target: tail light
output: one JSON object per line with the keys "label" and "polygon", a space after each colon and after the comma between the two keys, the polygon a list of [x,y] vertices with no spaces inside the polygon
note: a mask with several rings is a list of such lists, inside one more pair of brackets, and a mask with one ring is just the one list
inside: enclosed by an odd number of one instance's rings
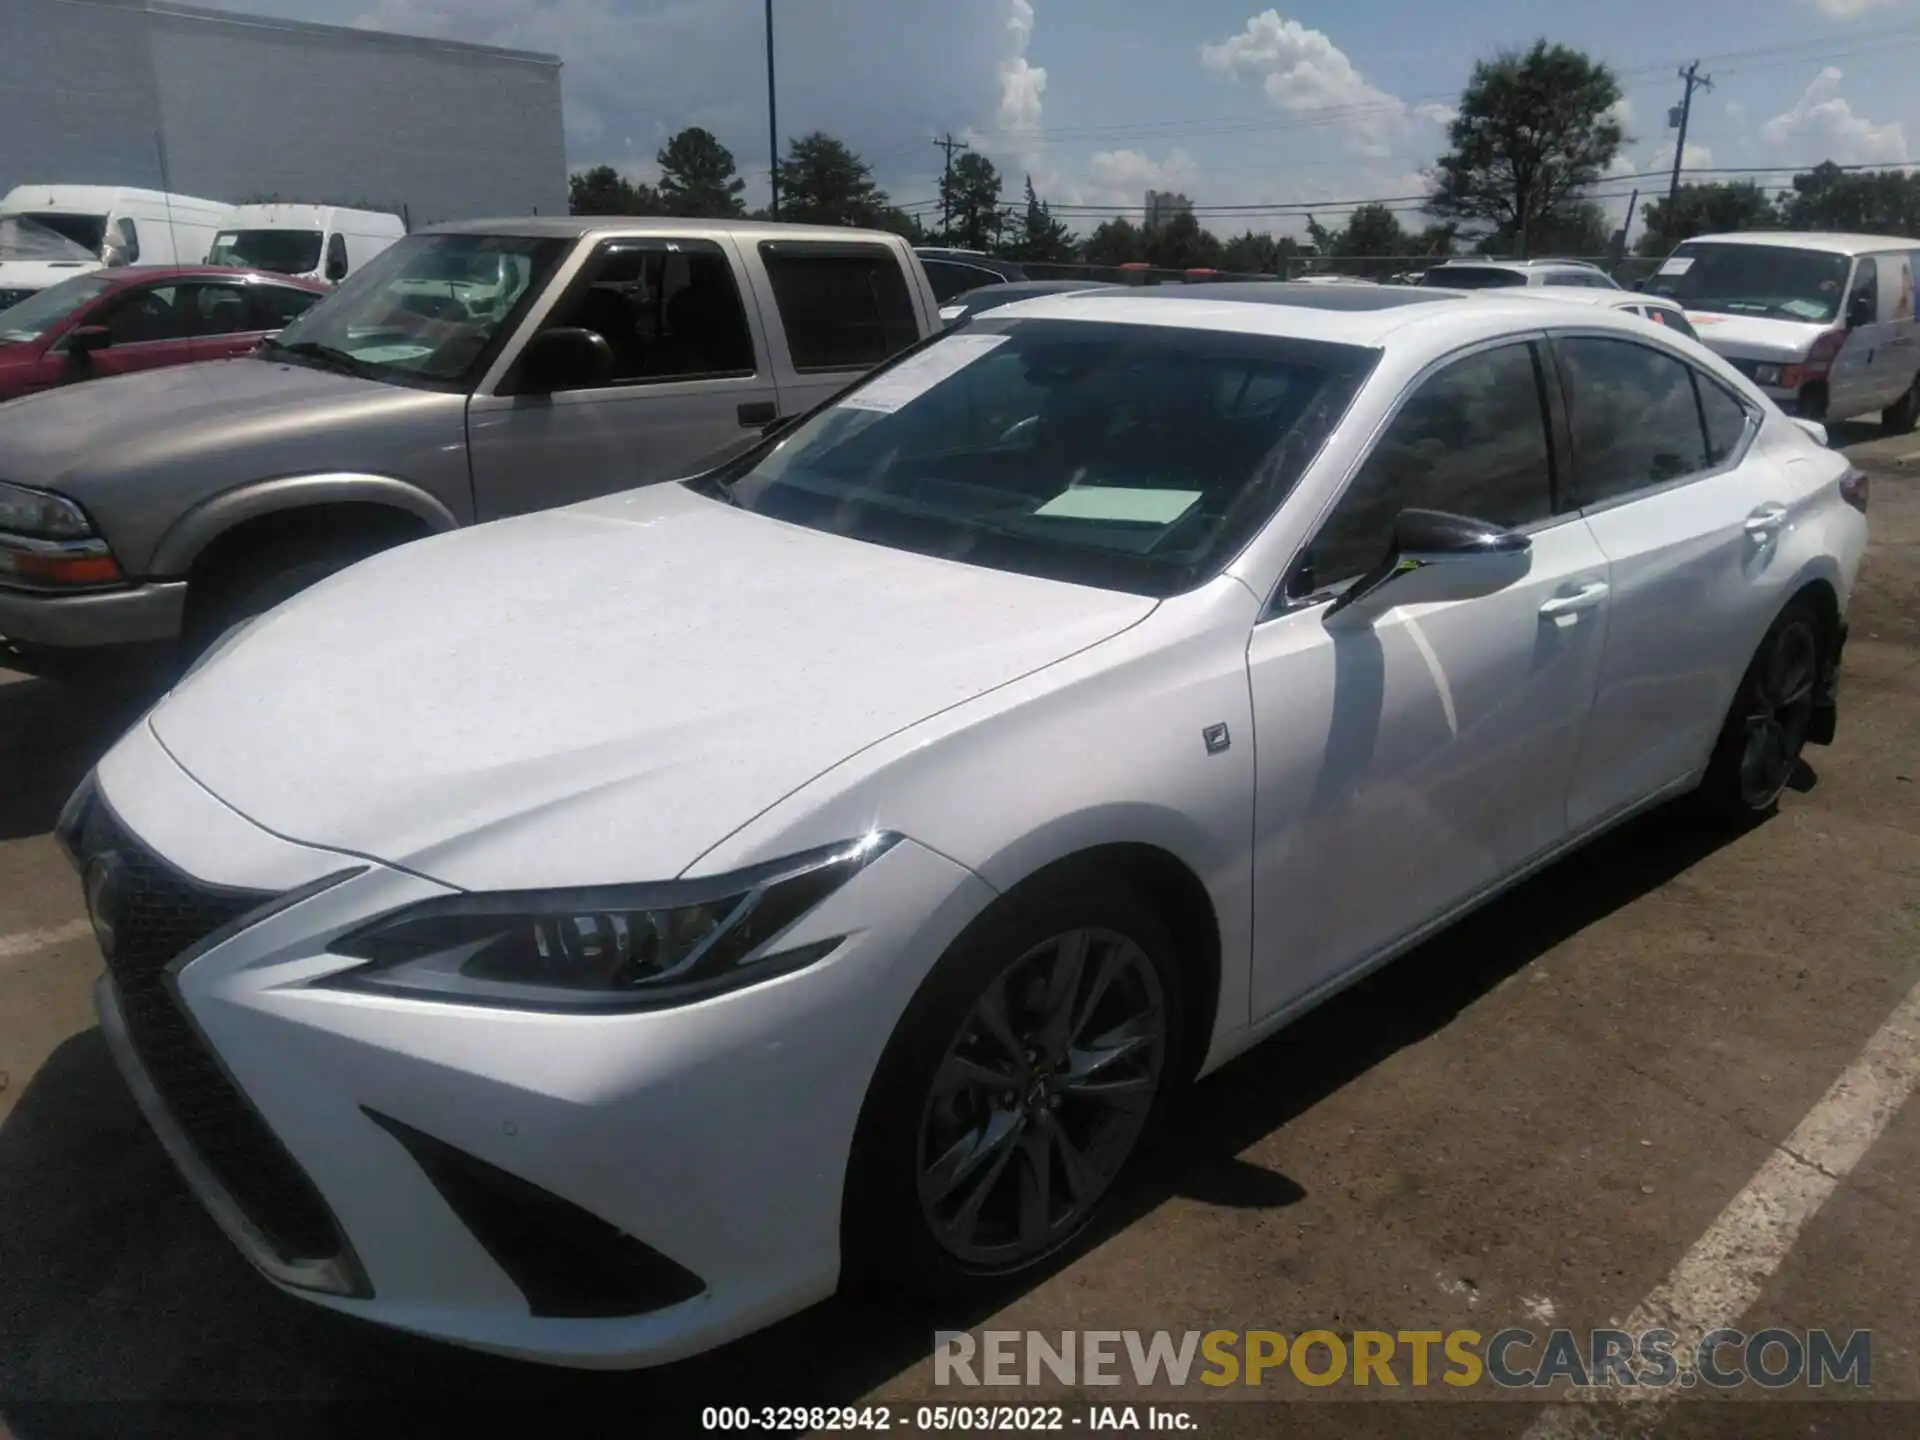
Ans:
{"label": "tail light", "polygon": [[1842,499],[1850,506],[1863,514],[1867,513],[1869,501],[1869,478],[1865,473],[1856,469],[1848,472],[1840,481],[1839,490]]}

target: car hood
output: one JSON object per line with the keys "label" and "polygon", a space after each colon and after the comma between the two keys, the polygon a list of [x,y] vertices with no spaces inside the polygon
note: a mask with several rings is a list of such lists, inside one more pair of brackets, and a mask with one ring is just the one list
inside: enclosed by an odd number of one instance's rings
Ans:
{"label": "car hood", "polygon": [[1149,615],[1155,601],[924,557],[763,518],[670,484],[433,538],[372,558],[256,621],[151,714],[152,730],[185,771],[238,811],[282,837],[382,859],[465,889],[528,888],[670,879],[741,825],[855,752],[923,719],[1104,640]]}
{"label": "car hood", "polygon": [[56,489],[86,503],[104,486],[147,481],[154,466],[291,435],[324,435],[389,408],[444,402],[445,396],[314,368],[250,357],[167,367],[108,377],[25,396],[0,413],[0,475],[18,483]]}
{"label": "car hood", "polygon": [[40,290],[78,275],[103,268],[102,262],[81,260],[57,261],[0,258],[0,290]]}
{"label": "car hood", "polygon": [[1832,328],[1832,322],[1798,321],[1688,309],[1686,313],[1704,345],[1725,357],[1782,362],[1803,360],[1817,336]]}

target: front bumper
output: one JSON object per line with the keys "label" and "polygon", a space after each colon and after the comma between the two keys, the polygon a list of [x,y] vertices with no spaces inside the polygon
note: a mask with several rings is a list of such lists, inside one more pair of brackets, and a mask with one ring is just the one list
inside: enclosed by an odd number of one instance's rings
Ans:
{"label": "front bumper", "polygon": [[[281,1266],[260,1232],[183,1137],[128,1039],[113,985],[99,993],[103,1026],[156,1131],[227,1232],[268,1277],[291,1292],[368,1320],[515,1357],[586,1367],[632,1367],[678,1360],[823,1300],[838,1284],[841,1193],[854,1127],[881,1049],[926,970],[992,893],[964,868],[904,841],[802,921],[792,941],[847,935],[838,950],[809,970],[673,1011],[589,1016],[505,1011],[319,988],[311,983],[352,963],[326,953],[331,937],[397,905],[451,892],[444,885],[375,864],[231,935],[177,969],[173,990],[202,1042],[322,1198],[369,1293],[358,1297],[316,1289]],[[98,784],[127,836],[181,870],[234,886],[297,886],[341,867],[344,857],[259,833],[178,770],[143,724],[102,763]],[[614,1235],[629,1239],[621,1262],[665,1303],[636,1314],[572,1302],[562,1271]]]}
{"label": "front bumper", "polygon": [[10,642],[25,649],[77,650],[171,642],[179,637],[185,609],[186,581],[143,584],[131,588],[64,595],[0,588],[0,642]]}

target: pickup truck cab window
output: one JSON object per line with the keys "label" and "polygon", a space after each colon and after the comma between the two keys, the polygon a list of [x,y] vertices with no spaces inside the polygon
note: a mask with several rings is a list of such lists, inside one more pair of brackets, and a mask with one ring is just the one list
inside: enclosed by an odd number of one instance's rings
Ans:
{"label": "pickup truck cab window", "polygon": [[800,373],[867,369],[914,343],[920,335],[899,257],[883,246],[804,241],[769,241],[759,247],[784,328],[794,369]]}
{"label": "pickup truck cab window", "polygon": [[613,352],[614,363],[606,384],[623,385],[698,377],[749,376],[756,372],[754,347],[732,266],[722,247],[708,240],[619,239],[601,244],[572,289],[555,308],[545,328],[581,327],[601,334]]}

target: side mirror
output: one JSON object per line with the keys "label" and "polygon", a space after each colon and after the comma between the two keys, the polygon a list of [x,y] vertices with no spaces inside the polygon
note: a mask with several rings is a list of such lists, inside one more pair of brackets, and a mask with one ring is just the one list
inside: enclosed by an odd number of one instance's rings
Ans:
{"label": "side mirror", "polygon": [[107,327],[99,325],[81,325],[70,332],[66,339],[66,350],[69,355],[80,358],[88,357],[95,351],[110,347],[113,343],[112,333]]}
{"label": "side mirror", "polygon": [[1399,578],[1436,565],[1465,563],[1523,556],[1531,549],[1529,536],[1479,519],[1425,509],[1405,509],[1398,515],[1388,553],[1376,567],[1353,581],[1326,611],[1328,617],[1372,595]]}
{"label": "side mirror", "polygon": [[1857,292],[1849,299],[1846,316],[1846,327],[1852,329],[1871,324],[1875,318],[1875,300],[1871,294],[1864,292]]}
{"label": "side mirror", "polygon": [[530,341],[520,359],[516,394],[546,394],[569,390],[593,388],[603,384],[611,377],[615,359],[608,341],[596,331],[580,327],[560,327],[541,332]]}

